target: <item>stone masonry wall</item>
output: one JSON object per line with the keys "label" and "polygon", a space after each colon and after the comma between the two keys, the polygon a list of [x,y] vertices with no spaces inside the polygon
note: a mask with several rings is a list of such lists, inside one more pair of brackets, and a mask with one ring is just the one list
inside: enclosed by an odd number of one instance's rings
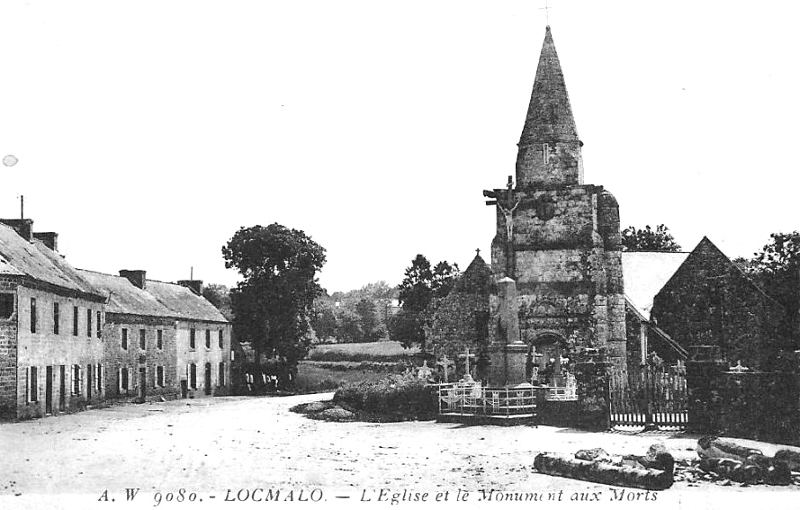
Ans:
{"label": "stone masonry wall", "polygon": [[[231,363],[230,355],[231,349],[231,328],[230,324],[197,321],[188,321],[182,320],[177,323],[176,341],[177,351],[177,377],[179,381],[186,381],[187,395],[191,398],[200,397],[206,395],[205,384],[205,376],[206,364],[210,364],[211,388],[211,395],[224,395],[229,394],[231,387],[230,367]],[[191,365],[195,366],[196,373],[195,384],[191,385]],[[195,345],[193,349],[190,344],[191,329],[195,329]],[[206,330],[210,331],[211,345],[207,348],[205,338]],[[223,344],[220,349],[218,342],[219,330],[223,333]],[[220,381],[220,364],[222,364],[224,381]]]}
{"label": "stone masonry wall", "polygon": [[739,359],[743,365],[752,369],[759,369],[765,367],[782,346],[778,331],[781,312],[780,306],[766,296],[737,268],[709,242],[707,246],[699,246],[690,256],[654,299],[652,314],[661,328],[688,350],[693,346],[706,345],[718,346],[724,359],[733,367]]}
{"label": "stone masonry wall", "polygon": [[[50,412],[83,409],[87,403],[103,401],[105,390],[102,384],[97,384],[97,369],[104,370],[103,348],[102,339],[97,336],[97,315],[99,311],[101,324],[104,317],[104,303],[73,296],[56,294],[46,289],[20,285],[18,289],[17,313],[18,318],[17,417],[22,418],[38,417]],[[73,334],[73,307],[78,307],[78,335]],[[58,333],[55,328],[54,302],[59,304]],[[35,299],[36,328],[32,331],[32,299]],[[87,328],[87,310],[91,311],[92,328]],[[48,381],[47,373],[50,366],[52,379]],[[78,385],[72,384],[77,379]]]}
{"label": "stone masonry wall", "polygon": [[16,308],[17,304],[16,293],[17,285],[13,278],[5,277],[0,277],[0,292],[13,295],[14,301],[14,310],[11,316],[7,319],[0,318],[0,419],[16,417],[17,385],[16,371],[17,363],[17,318]]}
{"label": "stone masonry wall", "polygon": [[[180,394],[179,380],[177,374],[176,321],[171,319],[117,314],[109,313],[104,330],[105,358],[108,366],[105,376],[107,395],[111,398],[149,397],[159,395],[174,397]],[[143,329],[145,333],[145,349],[140,348],[140,333]],[[123,329],[127,331],[127,348],[123,348],[122,341]],[[141,368],[145,368],[145,385],[141,387],[140,372]],[[163,383],[158,381],[158,367],[163,371]],[[162,347],[158,347],[158,336],[161,331]],[[127,370],[127,384],[124,384],[125,374]]]}

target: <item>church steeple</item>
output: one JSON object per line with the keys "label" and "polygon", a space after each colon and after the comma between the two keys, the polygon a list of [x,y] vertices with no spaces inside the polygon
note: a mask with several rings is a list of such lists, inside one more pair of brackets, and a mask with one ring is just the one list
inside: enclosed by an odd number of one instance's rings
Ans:
{"label": "church steeple", "polygon": [[582,143],[579,139],[570,104],[563,74],[550,29],[548,25],[545,35],[524,127],[520,138],[516,172],[518,188],[543,187],[556,187],[583,183],[583,173],[581,151]]}

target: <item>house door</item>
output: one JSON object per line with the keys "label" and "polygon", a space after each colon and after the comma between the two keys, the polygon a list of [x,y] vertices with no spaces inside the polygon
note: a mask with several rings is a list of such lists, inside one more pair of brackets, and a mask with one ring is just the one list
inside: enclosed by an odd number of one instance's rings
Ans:
{"label": "house door", "polygon": [[205,367],[205,373],[204,390],[206,395],[211,395],[211,364],[206,362]]}
{"label": "house door", "polygon": [[87,400],[90,401],[92,396],[92,391],[93,371],[91,363],[90,365],[87,365],[87,379],[86,383],[87,391]]}
{"label": "house door", "polygon": [[46,366],[46,376],[45,399],[45,413],[52,414],[53,410],[53,377],[54,375],[52,366]]}
{"label": "house door", "polygon": [[66,372],[65,365],[60,365],[59,370],[59,411],[65,411],[66,405]]}
{"label": "house door", "polygon": [[146,367],[140,367],[139,372],[139,376],[138,395],[140,399],[144,399],[146,395]]}

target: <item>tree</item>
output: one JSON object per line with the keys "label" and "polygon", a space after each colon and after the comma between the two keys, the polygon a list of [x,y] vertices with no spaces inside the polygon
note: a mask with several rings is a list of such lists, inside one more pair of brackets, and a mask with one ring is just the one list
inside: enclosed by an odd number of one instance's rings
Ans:
{"label": "tree", "polygon": [[771,297],[780,303],[786,311],[783,323],[784,333],[796,341],[799,335],[798,312],[800,308],[800,255],[800,232],[796,231],[789,233],[771,233],[771,241],[766,245],[748,261],[736,261],[761,288]]}
{"label": "tree", "polygon": [[644,229],[640,229],[630,226],[621,232],[623,251],[657,251],[676,252],[682,249],[675,241],[669,230],[665,225],[662,224],[657,226],[654,232],[648,224]]}
{"label": "tree", "polygon": [[297,361],[307,354],[310,341],[309,319],[315,299],[322,291],[315,276],[326,261],[325,250],[302,231],[293,229],[274,223],[266,227],[258,225],[248,228],[241,227],[222,249],[226,268],[235,268],[243,278],[231,292],[231,299],[234,316],[234,329],[240,341],[251,343],[256,353],[256,363],[261,364],[262,356],[276,359],[287,366],[291,372],[296,372]]}
{"label": "tree", "polygon": [[316,300],[314,307],[314,312],[311,319],[311,325],[318,339],[323,342],[336,335],[337,320],[334,308],[331,303],[324,300]]}
{"label": "tree", "polygon": [[219,310],[228,321],[233,321],[233,315],[231,305],[230,289],[227,286],[218,284],[209,284],[203,287],[202,296]]}
{"label": "tree", "polygon": [[367,298],[362,298],[355,304],[355,313],[359,316],[360,320],[361,329],[363,333],[363,340],[367,342],[373,342],[378,340],[380,333],[378,327],[379,324],[375,305],[373,301]]}
{"label": "tree", "polygon": [[389,328],[390,338],[401,342],[404,347],[409,347],[417,343],[423,350],[425,346],[425,332],[424,327],[426,318],[424,312],[434,298],[440,298],[446,296],[452,288],[460,273],[457,264],[450,264],[445,261],[439,262],[433,269],[428,259],[419,253],[406,270],[404,279],[400,285],[398,299],[402,307],[401,311],[390,321]]}

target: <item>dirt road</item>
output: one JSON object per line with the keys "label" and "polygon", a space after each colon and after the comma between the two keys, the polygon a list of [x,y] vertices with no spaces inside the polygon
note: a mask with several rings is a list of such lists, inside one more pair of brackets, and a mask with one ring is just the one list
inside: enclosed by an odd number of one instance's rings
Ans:
{"label": "dirt road", "polygon": [[[33,508],[219,508],[310,505],[315,503],[297,501],[321,499],[317,505],[351,507],[471,507],[480,506],[571,508],[625,507],[674,508],[678,505],[695,508],[738,508],[742,505],[782,504],[800,495],[796,488],[689,486],[681,483],[659,494],[627,490],[626,494],[604,486],[532,473],[532,460],[538,451],[570,451],[599,446],[614,454],[642,453],[655,441],[663,440],[676,456],[691,455],[696,441],[683,438],[584,433],[551,427],[468,426],[429,422],[382,424],[321,422],[288,411],[298,403],[330,398],[330,394],[277,398],[232,397],[137,405],[124,405],[25,422],[0,425],[0,509]],[[130,502],[125,489],[139,490]]]}

